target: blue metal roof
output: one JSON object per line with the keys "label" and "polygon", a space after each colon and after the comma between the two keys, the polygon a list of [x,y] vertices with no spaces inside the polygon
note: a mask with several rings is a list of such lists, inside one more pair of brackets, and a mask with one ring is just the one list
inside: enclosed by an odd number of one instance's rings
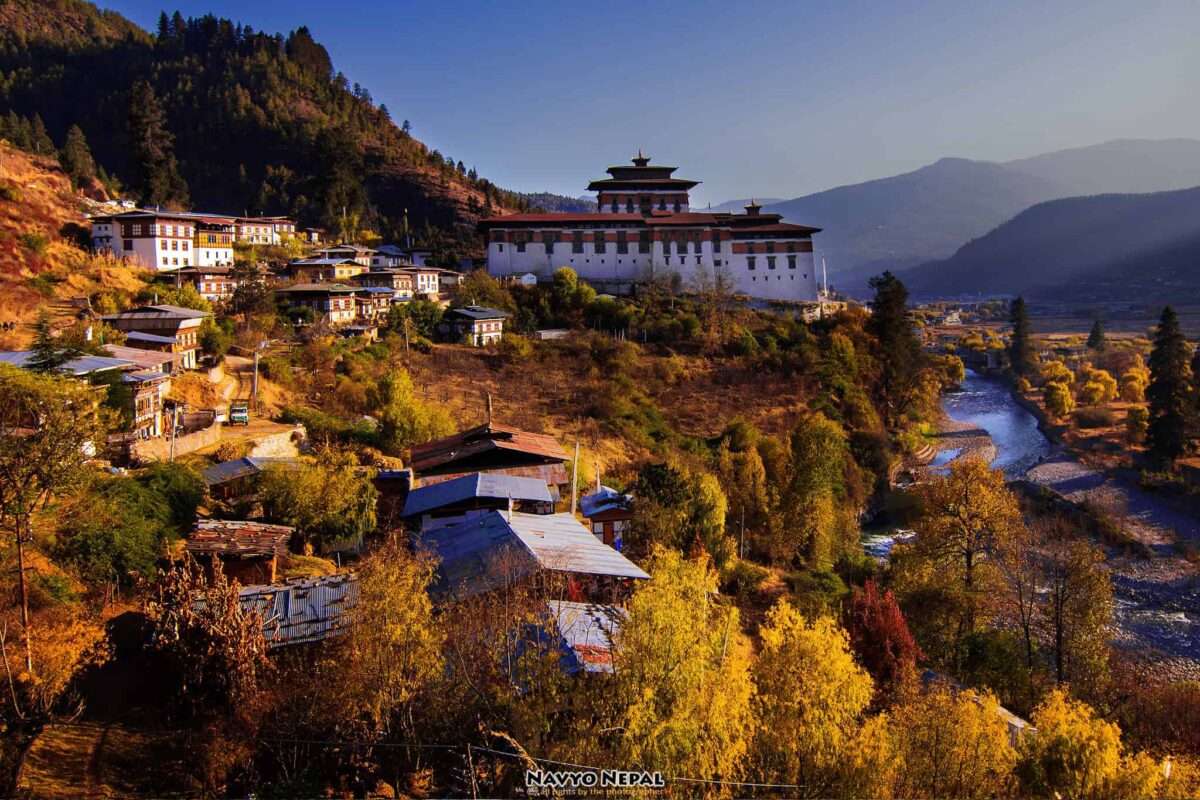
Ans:
{"label": "blue metal roof", "polygon": [[272,466],[293,467],[299,464],[299,460],[292,457],[248,457],[219,463],[208,467],[202,471],[202,478],[208,486],[216,485],[252,475],[256,475]]}
{"label": "blue metal roof", "polygon": [[126,333],[126,337],[130,340],[164,344],[174,344],[176,341],[175,337],[148,333],[139,331],[131,331]]}
{"label": "blue metal roof", "polygon": [[508,312],[492,308],[476,306],[467,306],[463,307],[453,308],[446,313],[473,319],[480,320],[503,319],[511,316]]}
{"label": "blue metal roof", "polygon": [[407,496],[403,516],[414,516],[432,510],[476,498],[485,498],[553,502],[548,486],[540,479],[492,473],[473,473],[450,480],[414,489]]}
{"label": "blue metal roof", "polygon": [[[84,376],[92,373],[116,369],[124,369],[136,366],[134,362],[122,359],[101,356],[85,355],[66,362],[57,370],[75,376]],[[10,351],[0,353],[0,363],[7,363],[13,366],[24,368],[32,356],[32,351]]]}
{"label": "blue metal roof", "polygon": [[568,573],[648,580],[649,575],[620,553],[598,539],[569,513],[545,515],[493,511],[462,523],[426,532],[420,538],[421,543],[431,548],[441,560],[436,591],[469,597],[521,578],[539,569]]}
{"label": "blue metal roof", "polygon": [[345,633],[352,620],[352,613],[358,598],[358,578],[350,572],[310,579],[303,579],[277,584],[248,586],[240,591],[240,601],[243,609],[258,611],[264,620],[264,634],[270,648],[319,640]]}
{"label": "blue metal roof", "polygon": [[585,496],[580,500],[580,507],[582,515],[589,518],[595,514],[614,509],[629,510],[633,499],[631,495],[623,494],[607,486],[601,486],[599,491]]}

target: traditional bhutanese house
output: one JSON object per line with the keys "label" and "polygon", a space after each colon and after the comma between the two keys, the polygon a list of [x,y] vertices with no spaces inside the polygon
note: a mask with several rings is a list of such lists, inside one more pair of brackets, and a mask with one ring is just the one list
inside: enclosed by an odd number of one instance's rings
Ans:
{"label": "traditional bhutanese house", "polygon": [[292,309],[304,308],[311,309],[319,319],[334,327],[352,323],[356,320],[355,288],[338,283],[318,284],[298,284],[276,292],[287,304],[290,314]]}
{"label": "traditional bhutanese house", "polygon": [[185,550],[210,570],[213,561],[219,558],[226,576],[243,584],[271,583],[275,581],[279,557],[286,554],[295,528],[287,526],[235,520],[198,520],[185,544]]}
{"label": "traditional bhutanese house", "polygon": [[292,280],[301,283],[335,283],[349,280],[366,271],[365,267],[352,259],[348,258],[322,258],[301,259],[289,262],[287,269]]}
{"label": "traditional bhutanese house", "polygon": [[104,350],[109,356],[135,364],[139,369],[155,371],[170,374],[176,370],[176,359],[174,353],[131,347],[123,345],[104,345]]}
{"label": "traditional bhutanese house", "polygon": [[231,298],[237,286],[237,280],[233,277],[232,268],[228,266],[211,266],[209,267],[186,267],[167,273],[166,277],[175,287],[190,286],[203,298],[211,302],[222,302]]}
{"label": "traditional bhutanese house", "polygon": [[632,496],[618,492],[602,485],[598,491],[583,497],[580,504],[581,513],[589,522],[594,535],[617,550],[623,550],[623,538],[630,526],[633,517]]}
{"label": "traditional bhutanese house", "polygon": [[408,251],[396,245],[390,244],[383,244],[376,249],[371,258],[371,264],[372,270],[382,268],[413,264]]}
{"label": "traditional bhutanese house", "polygon": [[431,267],[416,266],[412,267],[400,267],[400,269],[410,275],[414,283],[414,296],[422,298],[435,298],[440,294],[443,274],[446,270]]}
{"label": "traditional bhutanese house", "polygon": [[[1012,712],[1003,706],[997,705],[996,712],[1006,725],[1011,743],[1014,747],[1018,746],[1021,738],[1027,734],[1036,735],[1036,728],[1027,721]],[[936,686],[946,686],[954,695],[963,690],[963,686],[950,677],[932,670],[924,670],[921,674],[922,685],[927,690]],[[976,702],[983,702],[977,698]]]}
{"label": "traditional bhutanese house", "polygon": [[498,473],[539,478],[552,487],[567,485],[570,479],[566,467],[568,455],[552,436],[528,432],[492,421],[448,437],[412,447],[410,465],[423,486],[473,472]]}
{"label": "traditional bhutanese house", "polygon": [[464,340],[474,346],[484,346],[499,342],[503,335],[504,321],[511,315],[507,312],[491,308],[476,306],[468,306],[446,310],[441,325],[445,326],[448,335],[455,340]]}
{"label": "traditional bhutanese house", "polygon": [[406,302],[412,299],[414,295],[414,279],[412,275],[404,270],[388,268],[378,269],[374,268],[370,271],[361,273],[353,277],[354,284],[363,287],[382,287],[391,289],[393,293],[393,300],[399,302]]}
{"label": "traditional bhutanese house", "polygon": [[317,257],[333,259],[351,259],[367,269],[371,266],[371,259],[375,252],[373,249],[358,245],[343,243],[319,249],[314,252]]}
{"label": "traditional bhutanese house", "polygon": [[356,290],[355,299],[358,318],[366,320],[373,320],[386,319],[390,310],[394,296],[394,290],[388,287],[361,287]]}
{"label": "traditional bhutanese house", "polygon": [[212,316],[210,312],[164,304],[143,306],[103,317],[104,322],[127,334],[126,345],[143,349],[174,353],[181,368],[192,369],[197,367],[199,359],[199,329],[204,319]]}
{"label": "traditional bhutanese house", "polygon": [[415,489],[408,494],[403,511],[403,517],[422,531],[461,523],[467,519],[494,510],[507,510],[510,506],[520,512],[547,514],[553,511],[554,500],[546,483],[542,479],[500,474],[473,473]]}
{"label": "traditional bhutanese house", "polygon": [[262,617],[264,634],[269,648],[316,642],[344,634],[350,626],[358,597],[358,581],[354,573],[340,573],[316,578],[298,579],[276,584],[247,586],[240,591],[239,598],[244,610],[258,613]]}
{"label": "traditional bhutanese house", "polygon": [[624,609],[616,606],[556,600],[547,603],[548,616],[541,633],[551,640],[546,643],[556,647],[563,653],[559,663],[567,674],[612,673],[614,669],[614,643],[628,615]]}
{"label": "traditional bhutanese house", "polygon": [[490,511],[455,525],[442,527],[420,534],[418,544],[431,550],[440,560],[437,577],[430,591],[440,600],[459,600],[498,589],[529,583],[545,585],[552,575],[565,579],[566,597],[573,600],[610,603],[623,601],[632,590],[633,581],[649,579],[649,575],[620,553],[596,539],[569,513],[543,515]]}

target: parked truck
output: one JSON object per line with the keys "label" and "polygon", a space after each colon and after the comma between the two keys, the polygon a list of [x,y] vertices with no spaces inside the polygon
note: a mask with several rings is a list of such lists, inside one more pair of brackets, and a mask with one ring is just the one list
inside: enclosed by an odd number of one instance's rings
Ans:
{"label": "parked truck", "polygon": [[228,418],[228,424],[233,425],[239,424],[245,426],[249,425],[249,405],[248,401],[242,400],[236,400],[230,403]]}

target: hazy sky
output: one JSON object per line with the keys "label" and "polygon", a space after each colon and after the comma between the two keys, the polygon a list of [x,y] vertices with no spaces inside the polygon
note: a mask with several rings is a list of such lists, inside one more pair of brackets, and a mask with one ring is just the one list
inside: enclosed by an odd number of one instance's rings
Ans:
{"label": "hazy sky", "polygon": [[[1200,1],[1044,0],[1037,2],[787,2],[398,2],[287,0],[178,0],[165,8],[193,16],[211,12],[275,33],[306,24],[331,53],[335,66],[386,104],[396,120],[411,119],[414,135],[507,188],[578,195],[611,164],[624,162],[641,146],[656,162],[680,166],[679,176],[704,181],[693,194],[693,205],[751,196],[787,197],[909,170],[948,155],[1002,161],[1115,138],[1200,137]],[[152,30],[165,0],[100,0]]]}

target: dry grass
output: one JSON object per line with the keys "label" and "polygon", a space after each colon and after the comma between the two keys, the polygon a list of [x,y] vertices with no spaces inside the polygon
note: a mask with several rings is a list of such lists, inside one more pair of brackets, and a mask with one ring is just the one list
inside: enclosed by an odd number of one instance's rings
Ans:
{"label": "dry grass", "polygon": [[120,303],[144,286],[144,273],[112,258],[94,256],[79,246],[72,236],[89,231],[81,197],[75,194],[55,161],[25,153],[0,141],[0,322],[17,322],[16,330],[0,332],[0,350],[26,346],[32,337],[28,326],[43,308],[54,313],[57,325],[69,322],[71,310],[63,305],[69,299],[105,293]]}

